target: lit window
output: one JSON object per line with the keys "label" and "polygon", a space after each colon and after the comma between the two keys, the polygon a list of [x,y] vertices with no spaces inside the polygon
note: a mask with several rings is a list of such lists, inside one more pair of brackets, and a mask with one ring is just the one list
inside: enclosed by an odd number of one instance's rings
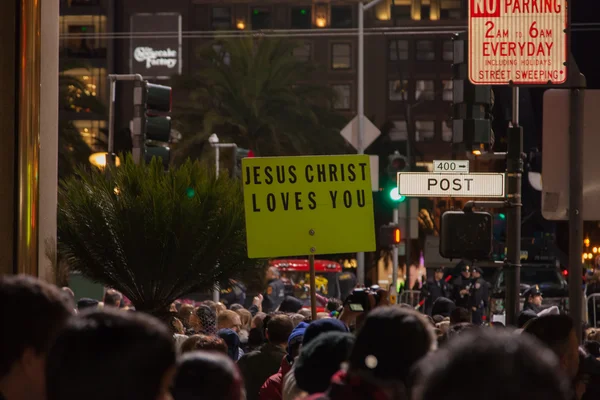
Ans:
{"label": "lit window", "polygon": [[430,80],[419,80],[416,82],[415,95],[416,100],[435,100],[435,86],[434,81]]}
{"label": "lit window", "polygon": [[341,70],[345,70],[350,69],[352,64],[351,61],[351,45],[346,43],[339,44],[332,44],[332,63],[331,65],[332,69]]}
{"label": "lit window", "polygon": [[312,47],[310,43],[305,43],[293,49],[292,53],[294,57],[295,57],[300,61],[306,62],[310,61],[311,57]]}
{"label": "lit window", "polygon": [[253,8],[251,16],[251,28],[254,30],[271,29],[271,13],[269,9],[263,8]]}
{"label": "lit window", "polygon": [[213,7],[212,12],[212,18],[211,25],[213,30],[231,30],[231,12],[230,8],[226,7]]}
{"label": "lit window", "polygon": [[60,35],[65,35],[66,39],[61,39],[61,51],[65,52],[67,56],[72,57],[97,58],[104,58],[107,54],[106,47],[107,41],[100,39],[99,35],[106,33],[106,27],[107,21],[106,16],[95,16],[85,15],[81,16],[75,15],[70,15],[66,16],[60,16],[59,29]]}
{"label": "lit window", "polygon": [[306,7],[295,7],[291,9],[291,29],[312,29],[312,21],[311,10],[310,5]]}
{"label": "lit window", "polygon": [[449,120],[442,122],[442,140],[445,142],[452,142],[453,136],[452,124],[452,120]]}
{"label": "lit window", "polygon": [[390,61],[408,60],[409,56],[409,44],[407,40],[391,40],[389,43],[389,57]]}
{"label": "lit window", "polygon": [[79,101],[87,97],[95,97],[103,102],[108,100],[107,85],[107,73],[105,68],[77,68],[60,72],[63,76],[76,78],[80,84],[67,84],[64,108],[69,111],[78,112],[86,112],[90,113],[102,111],[88,108],[84,108],[85,101]]}
{"label": "lit window", "polygon": [[451,80],[444,80],[443,83],[443,100],[445,101],[449,101],[449,102],[453,101],[453,81]]}
{"label": "lit window", "polygon": [[420,40],[416,42],[416,56],[417,60],[422,61],[431,61],[435,60],[435,51],[434,42],[430,40]]}
{"label": "lit window", "polygon": [[393,121],[392,126],[388,134],[391,141],[406,141],[408,138],[408,134],[407,123],[403,119],[398,121]]}
{"label": "lit window", "polygon": [[78,131],[81,135],[83,139],[93,151],[105,151],[103,143],[106,142],[106,135],[107,134],[103,133],[107,125],[106,121],[100,120],[73,120],[73,124]]}
{"label": "lit window", "polygon": [[443,51],[442,55],[444,61],[451,61],[452,63],[454,56],[454,44],[452,40],[447,40],[443,42]]}
{"label": "lit window", "polygon": [[435,134],[435,125],[434,121],[416,121],[416,135],[415,140],[421,142],[433,141]]}
{"label": "lit window", "polygon": [[389,80],[389,100],[394,101],[407,100],[408,96],[408,80]]}
{"label": "lit window", "polygon": [[346,84],[342,85],[331,85],[336,94],[336,99],[333,105],[334,108],[340,110],[350,110],[351,98],[351,94],[350,85]]}
{"label": "lit window", "polygon": [[352,10],[351,6],[331,6],[331,28],[353,28]]}

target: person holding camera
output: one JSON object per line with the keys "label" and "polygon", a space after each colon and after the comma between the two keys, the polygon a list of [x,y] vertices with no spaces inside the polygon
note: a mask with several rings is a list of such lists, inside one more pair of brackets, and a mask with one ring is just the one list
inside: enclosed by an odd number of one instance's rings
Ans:
{"label": "person holding camera", "polygon": [[349,327],[356,329],[361,326],[363,320],[368,312],[380,306],[389,305],[389,293],[377,285],[374,285],[368,288],[355,288],[344,302],[343,310],[339,318],[343,322]]}

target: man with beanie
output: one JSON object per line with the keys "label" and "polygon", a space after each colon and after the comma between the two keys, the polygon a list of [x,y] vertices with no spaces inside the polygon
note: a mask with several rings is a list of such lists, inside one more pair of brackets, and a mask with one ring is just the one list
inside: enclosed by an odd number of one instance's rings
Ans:
{"label": "man with beanie", "polygon": [[402,399],[407,398],[407,382],[411,368],[423,357],[437,347],[437,341],[432,327],[422,314],[410,309],[391,306],[384,306],[371,311],[367,316],[358,334],[350,356],[348,368],[340,370],[333,377],[327,393],[312,395],[309,400],[333,400]]}
{"label": "man with beanie", "polygon": [[294,373],[298,388],[309,394],[321,393],[326,391],[329,386],[332,377],[341,367],[343,363],[348,361],[351,349],[355,342],[355,336],[349,333],[331,331],[322,334],[310,342],[307,346],[303,346],[302,351],[298,359],[294,365]]}
{"label": "man with beanie", "polygon": [[287,355],[282,358],[280,368],[278,372],[267,379],[260,389],[260,400],[282,400],[282,393],[283,379],[289,372],[295,359],[299,354],[305,332],[308,324],[302,321],[291,333],[288,340]]}

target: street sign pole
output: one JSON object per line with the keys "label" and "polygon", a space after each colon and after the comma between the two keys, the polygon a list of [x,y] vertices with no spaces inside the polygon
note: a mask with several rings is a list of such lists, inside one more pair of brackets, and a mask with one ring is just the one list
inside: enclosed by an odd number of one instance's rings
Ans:
{"label": "street sign pole", "polygon": [[523,131],[519,124],[519,87],[513,87],[512,106],[512,127],[508,128],[507,176],[507,195],[510,205],[507,210],[507,243],[505,308],[506,312],[506,324],[516,326],[519,309],[520,290],[521,228],[522,195],[523,151]]}
{"label": "street sign pole", "polygon": [[[393,265],[392,276],[392,281],[390,285],[390,291],[391,297],[397,301],[398,297],[397,288],[399,263],[398,260],[399,252],[398,245],[394,245],[392,249],[392,261]],[[402,203],[401,203],[396,207],[394,208],[393,213],[393,224],[398,227],[399,217],[399,209]]]}

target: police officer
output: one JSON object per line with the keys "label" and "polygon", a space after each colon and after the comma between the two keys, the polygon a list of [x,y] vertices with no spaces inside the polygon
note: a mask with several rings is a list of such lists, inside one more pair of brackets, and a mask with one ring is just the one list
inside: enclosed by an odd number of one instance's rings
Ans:
{"label": "police officer", "polygon": [[472,283],[470,279],[470,266],[465,264],[461,264],[459,268],[460,274],[458,277],[453,280],[453,299],[457,307],[461,307],[466,309],[470,309],[470,294]]}
{"label": "police officer", "polygon": [[480,267],[472,267],[472,284],[470,296],[472,316],[472,323],[476,325],[481,325],[483,322],[483,317],[487,308],[489,293],[489,287],[488,282],[484,280],[482,276],[483,272]]}
{"label": "police officer", "polygon": [[523,309],[523,311],[527,310],[531,310],[537,314],[537,313],[541,312],[544,308],[542,305],[542,294],[540,290],[538,285],[533,285],[523,293],[525,299]]}
{"label": "police officer", "polygon": [[443,279],[444,275],[444,267],[440,267],[435,269],[434,275],[433,279],[429,279],[423,287],[421,291],[421,299],[425,299],[424,308],[424,313],[431,315],[433,304],[437,298],[442,297],[449,297],[450,289],[448,283]]}
{"label": "police officer", "polygon": [[276,310],[285,298],[285,287],[283,282],[281,281],[279,272],[276,267],[269,267],[266,277],[268,285],[264,297],[262,305],[263,312],[268,313]]}
{"label": "police officer", "polygon": [[242,283],[236,280],[230,279],[229,282],[229,287],[221,289],[221,294],[220,299],[222,303],[229,307],[233,304],[238,304],[245,305],[246,297],[246,286]]}

